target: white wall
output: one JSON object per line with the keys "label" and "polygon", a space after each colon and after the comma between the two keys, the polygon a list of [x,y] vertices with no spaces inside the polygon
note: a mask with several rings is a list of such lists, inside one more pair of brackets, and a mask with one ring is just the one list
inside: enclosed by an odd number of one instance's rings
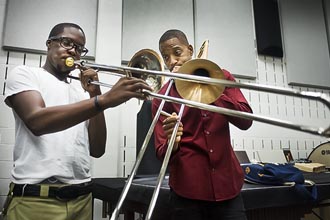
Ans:
{"label": "white wall", "polygon": [[[106,111],[106,116],[108,131],[108,138],[106,154],[102,158],[93,160],[93,177],[104,177],[125,176],[130,172],[135,160],[136,116],[141,104],[136,100],[131,100],[125,104]],[[295,158],[305,158],[314,147],[327,140],[326,138],[255,122],[249,131],[240,131],[232,126],[232,142],[235,149],[246,149],[250,157],[254,159],[256,150],[272,150],[290,147]],[[328,125],[330,115],[329,110],[320,103],[299,98],[287,97],[276,94],[270,94],[242,89],[256,114],[280,118],[298,123],[324,127]],[[122,6],[122,0],[99,0],[99,6],[96,51],[96,62],[105,64],[120,65],[121,61],[121,34],[122,22],[121,18]],[[1,208],[7,191],[12,163],[12,150],[14,142],[14,123],[11,111],[3,102],[3,96],[0,96],[0,205]],[[287,87],[286,64],[282,60],[269,57],[259,56],[256,61],[257,65],[257,79],[252,81],[237,79],[237,81],[258,83],[283,87]],[[6,76],[13,66],[24,63],[28,65],[39,66],[44,63],[45,55],[27,54],[0,50],[0,90],[2,95]],[[5,0],[0,0],[0,30],[2,34],[5,9]],[[112,76],[102,75],[100,81],[113,82],[117,79]],[[298,87],[294,89],[323,92],[330,95],[328,90],[321,90]],[[100,201],[96,201],[96,212],[95,219],[100,219]]]}

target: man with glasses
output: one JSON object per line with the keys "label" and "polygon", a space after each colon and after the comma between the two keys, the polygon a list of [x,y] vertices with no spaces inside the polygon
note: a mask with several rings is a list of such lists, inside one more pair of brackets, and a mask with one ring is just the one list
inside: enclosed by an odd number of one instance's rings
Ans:
{"label": "man with glasses", "polygon": [[85,35],[81,27],[72,23],[60,23],[53,27],[46,42],[47,50],[47,58],[45,63],[41,68],[29,67],[24,65],[16,67],[10,73],[6,82],[5,101],[8,106],[12,108],[15,119],[15,127],[16,137],[14,149],[14,165],[12,171],[12,181],[9,194],[3,212],[8,220],[36,219],[55,220],[71,219],[92,220],[92,207],[90,163],[90,156],[100,157],[105,153],[106,137],[106,125],[103,111],[109,108],[114,107],[132,98],[145,99],[144,95],[139,91],[143,89],[152,90],[143,80],[129,77],[122,77],[110,90],[102,95],[99,86],[91,85],[89,80],[98,80],[97,73],[91,69],[83,69],[80,74],[81,84],[67,81],[68,74],[76,67],[67,67],[65,62],[68,57],[78,60],[88,52],[85,46],[86,40]]}
{"label": "man with glasses", "polygon": [[63,48],[67,49],[71,50],[69,49],[75,48],[76,52],[82,57],[86,55],[88,53],[88,49],[86,48],[82,45],[76,44],[71,38],[65,37],[49,37],[48,41],[58,41]]}

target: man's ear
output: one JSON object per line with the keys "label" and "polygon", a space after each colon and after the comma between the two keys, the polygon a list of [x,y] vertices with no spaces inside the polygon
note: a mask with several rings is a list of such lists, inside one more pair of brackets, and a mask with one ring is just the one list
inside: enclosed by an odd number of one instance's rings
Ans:
{"label": "man's ear", "polygon": [[190,52],[191,57],[192,56],[194,52],[193,46],[191,45],[189,45],[188,48]]}
{"label": "man's ear", "polygon": [[47,40],[46,43],[47,48],[49,49],[51,41],[52,40]]}

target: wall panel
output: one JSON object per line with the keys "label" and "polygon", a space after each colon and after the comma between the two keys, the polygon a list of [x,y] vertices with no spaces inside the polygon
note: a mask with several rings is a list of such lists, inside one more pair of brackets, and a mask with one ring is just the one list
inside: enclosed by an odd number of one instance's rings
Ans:
{"label": "wall panel", "polygon": [[205,39],[210,39],[208,58],[218,64],[222,68],[226,69],[233,73],[234,75],[246,78],[256,78],[256,52],[254,42],[254,33],[251,1],[243,0],[227,1],[229,0],[195,0],[196,4],[195,19],[195,32],[196,36],[195,47],[197,49]]}
{"label": "wall panel", "polygon": [[169,29],[180,29],[187,35],[189,42],[194,43],[193,28],[193,1],[191,0],[123,0],[123,24],[122,55],[122,60],[126,61],[130,60],[135,53],[140,50],[146,48],[152,49],[159,53],[158,44],[159,39],[164,32]]}
{"label": "wall panel", "polygon": [[287,68],[287,76],[288,84],[295,85],[315,87],[321,87],[330,88],[330,69],[329,48],[326,29],[325,18],[323,8],[322,0],[280,0],[281,15],[283,32],[284,49],[285,53]]}
{"label": "wall panel", "polygon": [[9,0],[7,6],[4,30],[3,47],[9,50],[14,50],[38,52],[45,52],[46,49],[45,42],[52,27],[58,23],[63,22],[71,22],[79,24],[85,32],[87,40],[86,46],[89,50],[88,56],[95,56],[96,23],[97,21],[97,0],[75,0],[71,1],[61,0],[54,1],[50,0]]}

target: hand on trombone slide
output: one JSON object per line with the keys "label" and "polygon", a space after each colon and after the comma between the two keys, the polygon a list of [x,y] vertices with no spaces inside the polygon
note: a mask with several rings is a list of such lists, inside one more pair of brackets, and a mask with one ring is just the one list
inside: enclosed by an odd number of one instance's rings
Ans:
{"label": "hand on trombone slide", "polygon": [[86,91],[93,97],[93,96],[101,94],[100,87],[101,86],[93,84],[90,82],[95,81],[99,81],[97,71],[93,70],[95,69],[87,68],[83,68],[85,69],[80,68],[80,72],[81,71],[79,76],[82,88]]}
{"label": "hand on trombone slide", "polygon": [[130,99],[131,98],[135,98],[143,100],[145,100],[149,97],[144,94],[146,93],[142,93],[142,90],[147,90],[152,91],[152,89],[144,80],[132,77],[123,77],[119,79],[115,85],[113,85],[112,89],[106,93],[105,94],[110,98],[108,99],[113,99],[113,103],[111,107],[118,105]]}
{"label": "hand on trombone slide", "polygon": [[[175,126],[179,119],[177,114],[174,112],[173,111],[172,115],[166,112],[162,111],[160,113],[168,117],[162,122],[163,124],[163,128],[164,132],[169,140],[170,140]],[[176,152],[179,148],[179,142],[181,141],[181,137],[183,134],[183,125],[181,121],[179,121],[179,127],[176,135],[175,144],[174,144],[172,152]]]}

